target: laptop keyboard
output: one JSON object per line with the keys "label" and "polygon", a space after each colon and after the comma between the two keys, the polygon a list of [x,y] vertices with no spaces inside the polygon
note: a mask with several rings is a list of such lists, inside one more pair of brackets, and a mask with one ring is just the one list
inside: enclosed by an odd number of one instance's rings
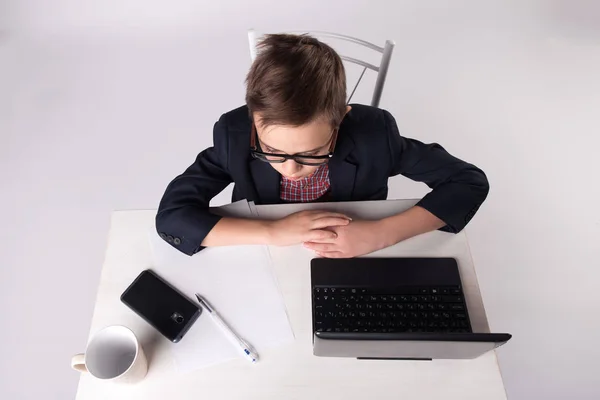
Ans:
{"label": "laptop keyboard", "polygon": [[405,287],[380,289],[372,288],[314,286],[313,291],[313,328],[315,332],[374,333],[431,332],[472,332],[462,291],[459,286],[437,287]]}

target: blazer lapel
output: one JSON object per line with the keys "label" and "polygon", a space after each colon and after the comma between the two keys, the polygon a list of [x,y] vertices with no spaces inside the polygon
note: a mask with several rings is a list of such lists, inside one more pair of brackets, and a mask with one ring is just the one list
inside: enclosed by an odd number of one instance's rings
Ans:
{"label": "blazer lapel", "polygon": [[350,136],[346,135],[340,130],[338,141],[334,154],[329,163],[329,170],[331,190],[331,197],[333,201],[348,201],[352,200],[356,176],[356,166],[345,159],[354,148],[354,142]]}
{"label": "blazer lapel", "polygon": [[276,204],[281,202],[280,197],[280,182],[281,178],[279,173],[268,163],[256,159],[250,160],[250,168],[252,177],[257,194],[261,204]]}

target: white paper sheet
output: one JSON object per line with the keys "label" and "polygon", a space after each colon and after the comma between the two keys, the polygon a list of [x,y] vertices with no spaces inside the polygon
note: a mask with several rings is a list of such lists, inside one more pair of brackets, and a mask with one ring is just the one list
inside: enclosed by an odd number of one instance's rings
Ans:
{"label": "white paper sheet", "polygon": [[[159,238],[154,230],[149,233],[156,264],[153,268],[157,273],[190,298],[195,300],[194,293],[200,293],[212,304],[226,322],[241,336],[254,346],[259,353],[268,348],[292,342],[294,338],[287,316],[284,302],[275,280],[268,251],[265,246],[242,246],[215,248],[208,248],[191,257],[183,255]],[[204,312],[179,344],[173,345],[173,354],[179,369],[186,372],[241,356],[239,352],[224,335],[211,319],[208,313]],[[239,217],[252,217],[247,201],[242,201],[220,208],[219,213]]]}

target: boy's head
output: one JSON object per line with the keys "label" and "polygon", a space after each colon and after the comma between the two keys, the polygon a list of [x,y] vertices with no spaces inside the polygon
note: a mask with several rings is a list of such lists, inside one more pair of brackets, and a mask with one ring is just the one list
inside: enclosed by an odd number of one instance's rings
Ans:
{"label": "boy's head", "polygon": [[[247,76],[246,101],[256,128],[257,141],[262,152],[291,155],[296,154],[307,156],[324,156],[331,150],[339,124],[349,110],[346,103],[346,78],[341,58],[331,47],[309,36],[280,34],[267,36],[258,44],[258,54]],[[302,165],[290,159],[282,163],[271,163],[273,167],[284,176],[293,179],[299,179],[309,175],[316,170],[319,166]]]}

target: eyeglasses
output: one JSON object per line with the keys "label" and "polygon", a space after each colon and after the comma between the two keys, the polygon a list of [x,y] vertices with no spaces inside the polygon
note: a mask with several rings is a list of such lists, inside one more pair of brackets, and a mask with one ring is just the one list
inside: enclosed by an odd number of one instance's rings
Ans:
{"label": "eyeglasses", "polygon": [[327,155],[315,156],[307,156],[295,154],[291,155],[285,154],[268,153],[264,152],[260,149],[260,144],[257,145],[257,133],[254,123],[252,127],[250,148],[251,150],[251,155],[255,158],[264,162],[271,163],[283,163],[288,160],[293,160],[299,164],[309,166],[318,166],[326,164],[333,155],[333,151],[337,140],[338,128],[334,129],[330,141],[331,142]]}

